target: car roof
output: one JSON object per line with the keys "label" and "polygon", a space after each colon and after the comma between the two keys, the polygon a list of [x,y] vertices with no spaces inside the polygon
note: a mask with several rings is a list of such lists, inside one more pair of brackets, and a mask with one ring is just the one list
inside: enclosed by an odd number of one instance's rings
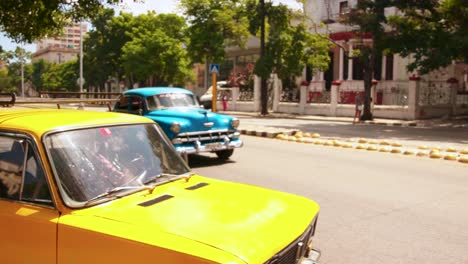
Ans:
{"label": "car roof", "polygon": [[137,95],[146,97],[149,96],[161,94],[172,93],[178,93],[193,94],[191,91],[183,88],[173,87],[145,87],[141,88],[131,89],[124,92],[125,95]]}
{"label": "car roof", "polygon": [[64,109],[23,109],[17,110],[0,110],[0,129],[5,130],[23,131],[35,134],[38,138],[48,131],[57,130],[64,130],[83,127],[109,125],[135,123],[153,123],[152,120],[141,116],[111,112],[105,112],[78,110]]}

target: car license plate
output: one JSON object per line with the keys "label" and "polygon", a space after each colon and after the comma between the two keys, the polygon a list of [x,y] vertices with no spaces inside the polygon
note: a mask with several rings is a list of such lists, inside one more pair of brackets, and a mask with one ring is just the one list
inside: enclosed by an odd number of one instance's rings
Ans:
{"label": "car license plate", "polygon": [[212,150],[216,150],[220,148],[221,148],[221,144],[219,143],[209,143],[205,145],[205,148],[208,149]]}

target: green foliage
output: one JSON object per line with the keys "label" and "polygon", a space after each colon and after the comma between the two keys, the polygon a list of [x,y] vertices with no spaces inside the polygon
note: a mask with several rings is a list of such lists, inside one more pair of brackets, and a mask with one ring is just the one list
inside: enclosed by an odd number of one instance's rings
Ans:
{"label": "green foliage", "polygon": [[122,49],[123,53],[122,58],[123,62],[123,66],[127,74],[134,76],[137,81],[146,81],[147,86],[173,84],[182,85],[187,81],[191,75],[191,69],[186,50],[183,45],[185,39],[184,32],[186,25],[183,18],[174,14],[156,15],[153,13],[137,16],[131,23],[132,31],[130,32],[131,40],[126,42]]}
{"label": "green foliage", "polygon": [[6,33],[7,36],[18,42],[31,42],[48,34],[58,33],[68,21],[77,21],[94,16],[99,9],[106,3],[113,4],[120,2],[120,0],[81,0],[77,1],[61,0],[2,0],[0,3],[0,30]]}
{"label": "green foliage", "polygon": [[183,18],[173,14],[158,14],[152,12],[134,17],[128,13],[122,13],[115,17],[112,9],[102,10],[93,22],[95,30],[91,31],[84,43],[85,54],[84,59],[84,74],[88,84],[101,88],[107,80],[113,76],[120,80],[124,79],[131,84],[137,82],[148,85],[163,85],[174,84],[183,85],[185,81],[191,78],[190,66],[187,53],[184,48],[186,24]]}
{"label": "green foliage", "polygon": [[[288,79],[292,76],[296,76],[301,74],[305,66],[309,66],[314,70],[327,70],[330,59],[328,55],[328,50],[331,44],[325,36],[310,33],[307,29],[306,23],[302,22],[304,18],[301,14],[294,13],[286,6],[282,4],[276,6],[269,2],[265,2],[265,12],[267,24],[266,28],[265,55],[256,63],[254,72],[263,78],[268,78],[271,72],[276,72],[280,79]],[[250,17],[249,29],[252,34],[258,36],[261,27],[260,16],[261,8],[257,1],[253,0],[249,0],[246,5],[246,10],[249,10]],[[296,19],[300,21],[292,25],[291,19]]]}
{"label": "green foliage", "polygon": [[388,48],[390,52],[399,53],[404,57],[412,55],[412,61],[408,66],[408,71],[416,70],[423,74],[439,68],[451,64],[453,60],[468,62],[468,2],[461,0],[446,0],[438,1],[434,0],[422,1],[395,1],[395,6],[399,8],[403,15],[389,17],[389,23],[393,28],[393,34],[388,37]]}
{"label": "green foliage", "polygon": [[190,40],[187,47],[188,52],[191,57],[193,62],[222,62],[225,57],[225,47],[230,46],[234,46],[245,47],[246,40],[249,36],[248,25],[248,20],[243,11],[244,6],[242,1],[236,0],[181,0],[181,6],[190,26],[186,32]]}
{"label": "green foliage", "polygon": [[15,91],[16,89],[17,88],[12,85],[12,81],[8,73],[8,71],[5,67],[4,69],[0,69],[0,92],[5,93],[7,93]]}
{"label": "green foliage", "polygon": [[73,60],[60,64],[53,64],[49,71],[45,72],[42,77],[42,81],[44,90],[53,91],[78,91],[79,88],[76,81],[79,77],[78,70],[79,65],[77,60]]}
{"label": "green foliage", "polygon": [[89,32],[87,37],[84,42],[83,47],[84,51],[83,64],[87,66],[83,70],[84,77],[87,85],[91,85],[97,87],[102,86],[108,80],[109,76],[117,76],[120,80],[125,73],[122,64],[122,47],[131,39],[128,33],[132,31],[131,22],[134,18],[131,14],[123,13],[116,17],[112,9],[105,9],[100,11],[96,18],[91,21],[95,29]]}
{"label": "green foliage", "polygon": [[[374,76],[374,68],[377,59],[384,50],[386,42],[385,43],[386,35],[384,26],[387,24],[387,19],[385,15],[385,8],[393,6],[393,0],[382,0],[378,1],[370,0],[361,0],[350,11],[348,15],[343,18],[342,22],[355,28],[354,33],[354,38],[359,44],[354,46],[355,51],[354,54],[355,58],[360,61],[363,66],[364,92],[365,97],[364,102],[364,111],[361,120],[369,120],[374,119],[370,108],[372,80]],[[364,38],[371,38],[372,42],[364,42]]]}
{"label": "green foliage", "polygon": [[32,83],[36,89],[37,91],[41,91],[44,85],[43,84],[43,75],[48,72],[51,68],[52,64],[47,61],[43,59],[41,59],[31,64],[33,71],[32,69],[31,79]]}

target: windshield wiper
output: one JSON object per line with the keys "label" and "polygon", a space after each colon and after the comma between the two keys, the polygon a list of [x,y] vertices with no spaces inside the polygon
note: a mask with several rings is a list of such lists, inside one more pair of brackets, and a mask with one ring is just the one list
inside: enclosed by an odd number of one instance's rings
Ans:
{"label": "windshield wiper", "polygon": [[128,190],[141,189],[147,189],[152,187],[142,185],[144,186],[124,186],[116,187],[110,190],[92,198],[85,202],[84,206],[86,206],[96,201],[106,197],[112,196],[113,196],[113,198],[117,197],[112,195],[124,191]]}
{"label": "windshield wiper", "polygon": [[166,173],[162,173],[157,175],[151,179],[143,183],[146,185],[150,184],[155,183],[160,179],[162,178],[166,178],[169,180],[167,181],[172,181],[176,180],[180,178],[188,178],[194,174],[192,173],[176,174]]}

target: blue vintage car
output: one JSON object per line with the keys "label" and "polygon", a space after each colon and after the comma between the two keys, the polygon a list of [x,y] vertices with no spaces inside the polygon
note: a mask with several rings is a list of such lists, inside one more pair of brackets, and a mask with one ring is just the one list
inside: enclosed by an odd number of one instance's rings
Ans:
{"label": "blue vintage car", "polygon": [[155,121],[165,132],[168,137],[172,142],[177,151],[186,158],[188,154],[207,152],[215,152],[219,159],[226,160],[231,156],[235,148],[242,147],[243,143],[240,138],[240,134],[237,129],[239,125],[239,120],[230,116],[216,113],[201,108],[196,97],[191,91],[182,88],[164,87],[148,87],[144,88],[133,89],[125,91],[114,106],[113,111],[142,115]]}

